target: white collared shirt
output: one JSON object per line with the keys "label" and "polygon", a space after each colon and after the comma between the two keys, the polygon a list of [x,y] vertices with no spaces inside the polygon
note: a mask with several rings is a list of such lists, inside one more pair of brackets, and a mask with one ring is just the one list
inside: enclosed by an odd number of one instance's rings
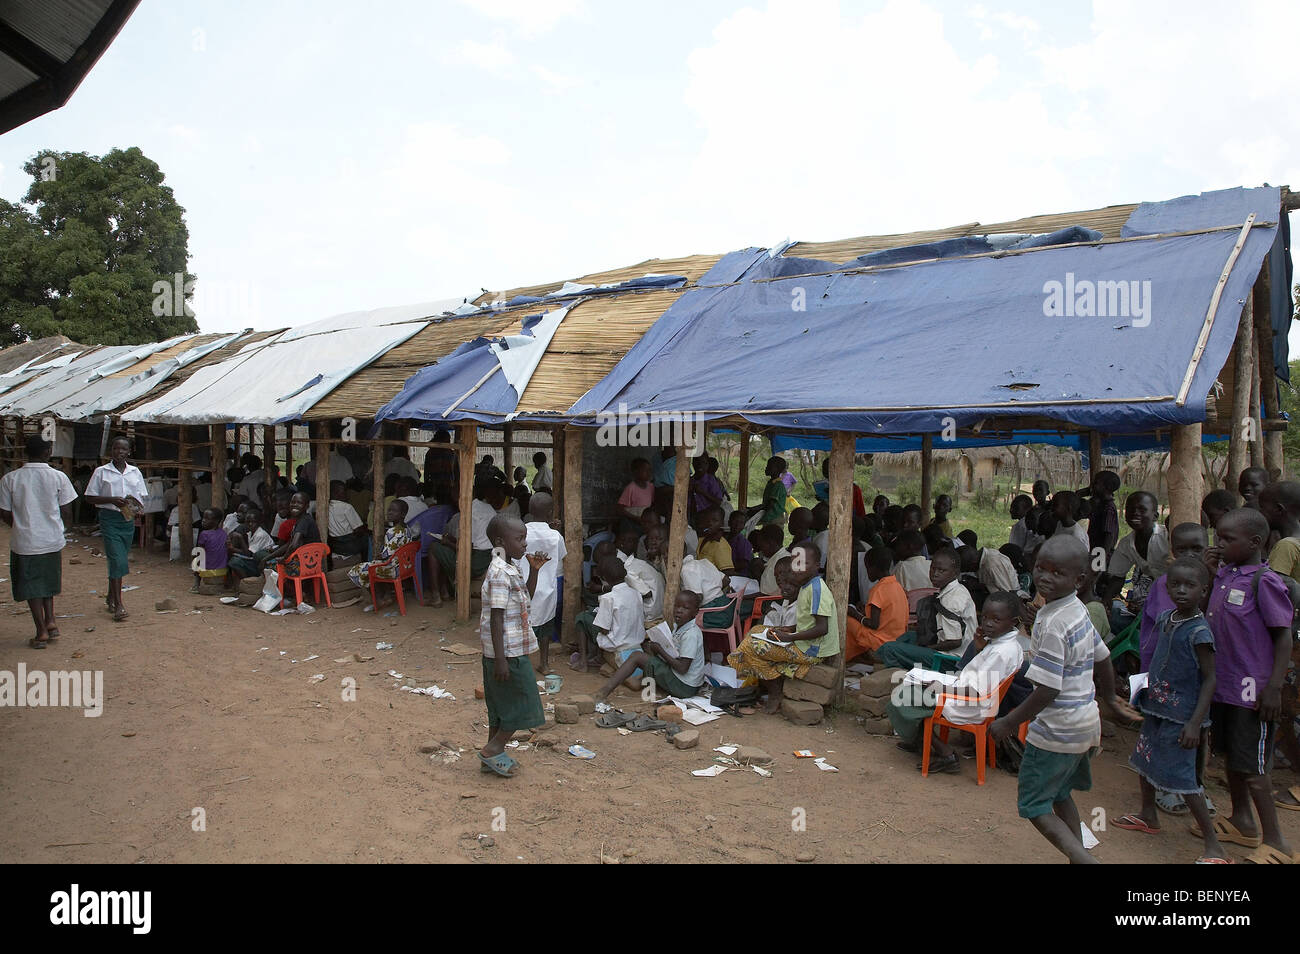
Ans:
{"label": "white collared shirt", "polygon": [[688,555],[684,558],[681,570],[681,585],[686,590],[699,593],[701,597],[701,605],[705,605],[722,596],[724,575],[710,561],[697,559]]}
{"label": "white collared shirt", "polygon": [[64,528],[58,508],[73,502],[78,496],[68,477],[45,462],[30,462],[0,479],[0,508],[13,514],[13,527],[10,539],[11,552],[21,555],[37,555],[61,551],[65,547]]}
{"label": "white collared shirt", "polygon": [[961,724],[971,724],[981,722],[995,714],[998,707],[997,691],[1002,682],[1019,669],[1023,660],[1023,653],[1017,637],[1019,630],[1012,630],[993,639],[961,669],[952,691],[972,690],[980,699],[974,703],[955,700],[945,701],[942,714],[944,719]]}
{"label": "white collared shirt", "polygon": [[543,552],[551,558],[537,572],[537,580],[531,601],[530,616],[530,625],[536,628],[554,619],[557,599],[558,577],[563,571],[563,561],[567,553],[563,535],[545,523],[534,521],[526,524],[526,554],[515,562],[526,582],[531,571],[527,559],[527,553]]}
{"label": "white collared shirt", "polygon": [[654,566],[642,559],[616,551],[618,557],[624,564],[627,574],[626,581],[642,595],[644,616],[646,621],[665,618],[663,604],[666,581]]}
{"label": "white collared shirt", "polygon": [[[128,463],[123,471],[119,471],[114,464],[110,462],[100,466],[93,473],[84,492],[88,496],[117,497],[125,498],[133,496],[142,503],[148,492],[146,483],[140,470],[135,466]],[[119,509],[111,503],[95,505],[100,509],[113,510]]]}

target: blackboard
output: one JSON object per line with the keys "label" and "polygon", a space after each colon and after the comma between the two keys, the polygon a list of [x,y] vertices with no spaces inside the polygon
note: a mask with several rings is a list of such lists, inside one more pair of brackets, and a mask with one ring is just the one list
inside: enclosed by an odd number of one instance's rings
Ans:
{"label": "blackboard", "polygon": [[583,478],[582,485],[584,522],[591,524],[607,523],[621,515],[617,501],[627,483],[631,480],[631,461],[641,456],[649,461],[653,471],[662,460],[661,447],[633,446],[598,446],[597,439],[599,429],[585,427],[583,449]]}

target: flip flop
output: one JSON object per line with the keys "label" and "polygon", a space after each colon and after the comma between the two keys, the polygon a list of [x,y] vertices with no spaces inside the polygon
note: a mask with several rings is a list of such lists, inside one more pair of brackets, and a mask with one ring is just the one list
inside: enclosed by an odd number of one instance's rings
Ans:
{"label": "flip flop", "polygon": [[1221,864],[1233,864],[1232,860],[1226,858],[1201,856],[1194,863],[1199,865],[1202,864],[1208,865]]}
{"label": "flip flop", "polygon": [[55,642],[59,639],[61,634],[57,627],[47,629],[47,641],[51,643]]}
{"label": "flip flop", "polygon": [[[1296,811],[1300,811],[1300,785],[1296,785],[1274,794],[1274,803],[1276,807],[1283,810]],[[1278,800],[1279,795],[1288,795],[1295,800],[1295,803],[1288,803]]]}
{"label": "flip flop", "polygon": [[1158,827],[1153,827],[1146,823],[1143,819],[1136,815],[1132,814],[1127,814],[1112,822],[1112,825],[1117,828],[1142,832],[1148,834],[1157,834],[1162,830]]}
{"label": "flip flop", "polygon": [[[1238,828],[1225,818],[1215,818],[1213,826],[1213,830],[1217,838],[1221,842],[1238,845],[1249,848],[1258,848],[1261,844],[1263,839],[1259,836],[1246,836]],[[1193,823],[1188,829],[1193,836],[1200,838],[1204,837],[1198,824]]]}
{"label": "flip flop", "polygon": [[666,728],[668,724],[666,721],[651,718],[645,715],[640,715],[625,726],[632,732],[657,731]]}
{"label": "flip flop", "polygon": [[595,723],[598,727],[607,728],[616,728],[627,725],[635,721],[638,717],[634,715],[617,710],[615,710],[601,714],[595,719]]}
{"label": "flip flop", "polygon": [[29,639],[28,644],[31,648],[41,650],[45,649],[47,645],[47,640],[41,640],[34,637]]}
{"label": "flip flop", "polygon": [[1249,855],[1244,859],[1244,863],[1260,865],[1288,865],[1297,863],[1296,857],[1287,855],[1271,845],[1261,844]]}
{"label": "flip flop", "polygon": [[1158,790],[1156,796],[1156,805],[1159,810],[1174,816],[1182,816],[1190,813],[1190,809],[1186,804],[1181,795],[1169,792]]}
{"label": "flip flop", "polygon": [[122,622],[129,618],[129,613],[123,609],[118,609],[113,615],[113,622]]}
{"label": "flip flop", "polygon": [[494,773],[502,777],[509,778],[513,777],[518,763],[503,752],[491,757],[486,757],[479,753],[479,759],[481,763],[481,771],[487,773]]}

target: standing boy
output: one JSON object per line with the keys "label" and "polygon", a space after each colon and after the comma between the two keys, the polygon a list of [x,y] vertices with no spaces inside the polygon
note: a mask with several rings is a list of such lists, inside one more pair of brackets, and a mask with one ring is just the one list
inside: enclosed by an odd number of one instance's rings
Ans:
{"label": "standing boy", "polygon": [[[559,577],[567,550],[562,534],[550,526],[553,510],[553,499],[549,493],[537,492],[532,495],[529,502],[529,519],[526,525],[526,550],[528,554],[545,554],[548,559],[536,572],[537,579],[532,593],[529,620],[541,654],[539,660],[543,674],[549,671],[549,645],[554,635]],[[515,562],[521,574],[525,572],[527,562],[518,558]]]}
{"label": "standing boy", "polygon": [[549,560],[545,554],[530,553],[526,559],[531,570],[526,583],[515,563],[526,553],[527,528],[515,517],[497,516],[490,521],[487,534],[493,548],[493,555],[484,576],[480,628],[485,701],[488,712],[489,739],[479,753],[482,771],[509,778],[516,774],[517,764],[505,751],[505,745],[516,730],[540,726],[545,720],[529,655],[538,648],[529,621],[529,604],[537,583],[537,571]]}
{"label": "standing boy", "polygon": [[992,722],[990,733],[996,743],[1015,734],[1022,722],[1031,721],[1018,779],[1018,810],[1050,843],[1074,863],[1095,863],[1082,843],[1079,813],[1070,793],[1091,789],[1090,757],[1100,744],[1101,723],[1094,680],[1101,691],[1100,703],[1120,721],[1132,722],[1140,716],[1115,695],[1115,678],[1108,651],[1075,593],[1083,583],[1089,561],[1088,547],[1068,535],[1047,539],[1039,549],[1033,572],[1035,587],[1046,603],[1037,613],[1032,630],[1032,660],[1025,676],[1035,687],[1027,699],[1005,716]]}
{"label": "standing boy", "polygon": [[48,464],[52,445],[35,433],[26,440],[27,463],[0,478],[0,519],[13,528],[10,538],[10,578],[14,601],[27,601],[35,626],[35,636],[28,641],[31,648],[40,649],[61,636],[55,622],[53,598],[61,592],[61,552],[65,545],[64,525],[71,522],[71,505],[78,497],[68,477]]}
{"label": "standing boy", "polygon": [[[1256,848],[1248,860],[1257,863],[1293,863],[1291,847],[1279,829],[1271,779],[1272,757],[1283,682],[1291,654],[1290,627],[1294,610],[1283,580],[1263,562],[1262,550],[1269,533],[1268,522],[1259,510],[1245,507],[1224,514],[1216,528],[1216,545],[1207,551],[1205,561],[1215,575],[1205,614],[1214,635],[1217,679],[1211,715],[1214,749],[1224,752],[1232,806],[1229,818],[1217,817],[1214,830],[1220,841]],[[1259,818],[1258,829],[1251,808],[1252,801]]]}

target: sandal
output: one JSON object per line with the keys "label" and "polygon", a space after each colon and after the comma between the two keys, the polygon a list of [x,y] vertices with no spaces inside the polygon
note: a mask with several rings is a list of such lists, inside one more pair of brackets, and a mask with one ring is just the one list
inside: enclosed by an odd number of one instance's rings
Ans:
{"label": "sandal", "polygon": [[1141,817],[1133,814],[1127,814],[1112,822],[1113,826],[1120,829],[1137,831],[1148,834],[1158,834],[1161,830],[1158,826],[1154,827],[1145,822]]}
{"label": "sandal", "polygon": [[[1296,811],[1300,811],[1300,785],[1295,785],[1274,794],[1274,803],[1276,807],[1283,810]],[[1288,802],[1278,800],[1282,797],[1288,796],[1294,801]]]}
{"label": "sandal", "polygon": [[[1238,845],[1249,848],[1256,848],[1261,845],[1262,839],[1259,835],[1249,836],[1245,835],[1233,824],[1225,818],[1215,818],[1213,826],[1213,831],[1220,842]],[[1203,838],[1203,834],[1198,824],[1193,823],[1188,830],[1192,835],[1199,838]]]}
{"label": "sandal", "polygon": [[43,639],[37,639],[36,637],[32,637],[27,644],[32,648],[42,650],[46,648],[47,644],[47,640]]}
{"label": "sandal", "polygon": [[668,722],[652,718],[643,714],[638,716],[626,725],[629,730],[633,732],[658,731],[667,727]]}
{"label": "sandal", "polygon": [[491,757],[486,757],[479,753],[479,759],[481,763],[481,771],[487,773],[494,773],[502,777],[509,778],[514,776],[518,763],[503,752]]}
{"label": "sandal", "polygon": [[607,728],[616,728],[627,725],[635,721],[637,716],[618,710],[614,710],[600,715],[595,719],[595,723],[598,727]]}
{"label": "sandal", "polygon": [[113,622],[121,622],[129,618],[129,613],[123,608],[119,606],[113,614]]}
{"label": "sandal", "polygon": [[1207,865],[1218,864],[1231,864],[1235,863],[1231,859],[1219,857],[1213,857],[1201,856],[1194,863],[1199,865],[1203,864]]}
{"label": "sandal", "polygon": [[1181,795],[1157,789],[1156,798],[1156,805],[1159,810],[1174,816],[1181,816],[1189,814],[1190,810]]}
{"label": "sandal", "polygon": [[1244,859],[1244,863],[1260,865],[1288,865],[1297,863],[1296,857],[1287,855],[1271,845],[1261,844],[1249,855]]}
{"label": "sandal", "polygon": [[47,641],[51,643],[56,642],[59,638],[61,634],[57,627],[47,629]]}

